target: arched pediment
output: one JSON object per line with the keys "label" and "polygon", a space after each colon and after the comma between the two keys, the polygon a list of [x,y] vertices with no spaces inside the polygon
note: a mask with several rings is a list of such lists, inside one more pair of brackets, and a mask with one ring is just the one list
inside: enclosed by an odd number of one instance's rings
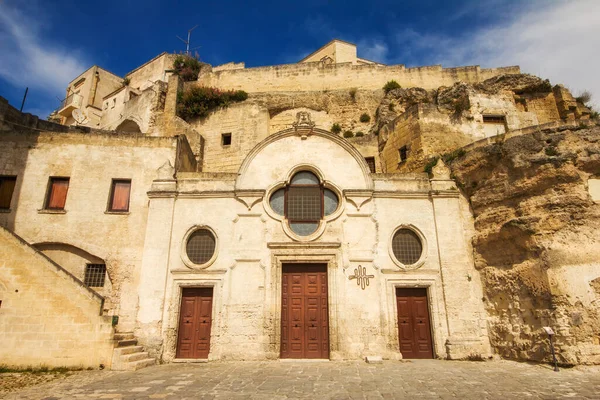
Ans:
{"label": "arched pediment", "polygon": [[344,190],[348,189],[357,190],[372,190],[373,186],[369,168],[363,156],[346,140],[327,131],[316,128],[302,128],[296,129],[292,128],[279,132],[268,137],[253,148],[243,162],[239,170],[236,185],[236,190],[254,190],[265,189],[277,182],[284,182],[290,171],[300,165],[313,166],[322,172],[323,179],[332,183]]}

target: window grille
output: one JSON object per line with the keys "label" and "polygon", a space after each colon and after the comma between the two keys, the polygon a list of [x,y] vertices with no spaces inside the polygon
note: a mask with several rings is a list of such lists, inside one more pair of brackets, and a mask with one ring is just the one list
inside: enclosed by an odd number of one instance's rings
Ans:
{"label": "window grille", "polygon": [[90,287],[103,287],[105,282],[106,268],[106,264],[87,264],[85,272],[84,284]]}
{"label": "window grille", "polygon": [[322,189],[318,186],[293,186],[293,185],[288,188],[287,209],[287,216],[290,221],[319,221],[322,216]]}
{"label": "window grille", "polygon": [[200,229],[191,234],[186,245],[186,252],[189,259],[192,262],[199,265],[207,263],[212,257],[214,253],[216,241],[212,233],[206,229]]}
{"label": "window grille", "polygon": [[397,260],[406,265],[415,264],[420,259],[422,252],[422,244],[420,238],[412,230],[406,229],[399,229],[394,235],[392,241],[392,251]]}

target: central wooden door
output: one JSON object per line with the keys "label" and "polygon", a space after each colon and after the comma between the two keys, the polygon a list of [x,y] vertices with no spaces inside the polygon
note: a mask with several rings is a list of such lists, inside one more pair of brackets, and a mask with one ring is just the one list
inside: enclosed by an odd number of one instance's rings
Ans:
{"label": "central wooden door", "polygon": [[397,288],[396,290],[398,317],[398,322],[400,349],[403,358],[414,359],[433,358],[433,350],[426,288]]}
{"label": "central wooden door", "polygon": [[281,358],[316,359],[322,358],[329,359],[328,303],[327,268],[325,264],[283,264],[282,279],[281,347]]}
{"label": "central wooden door", "polygon": [[204,359],[208,358],[210,347],[210,339],[212,319],[212,308],[213,288],[184,288],[182,294],[178,339],[176,354],[176,358]]}

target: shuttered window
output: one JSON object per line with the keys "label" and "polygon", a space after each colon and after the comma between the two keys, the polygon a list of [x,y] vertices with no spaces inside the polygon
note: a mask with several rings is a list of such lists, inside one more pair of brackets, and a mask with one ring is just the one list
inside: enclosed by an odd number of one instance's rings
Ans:
{"label": "shuttered window", "polygon": [[63,210],[65,206],[66,200],[69,184],[69,178],[57,178],[53,177],[50,178],[49,187],[46,203],[46,209],[57,210]]}
{"label": "shuttered window", "polygon": [[10,209],[10,206],[12,197],[16,183],[16,176],[0,176],[0,209]]}
{"label": "shuttered window", "polygon": [[111,195],[109,203],[109,211],[124,212],[129,211],[129,200],[130,196],[131,180],[113,180],[111,190]]}

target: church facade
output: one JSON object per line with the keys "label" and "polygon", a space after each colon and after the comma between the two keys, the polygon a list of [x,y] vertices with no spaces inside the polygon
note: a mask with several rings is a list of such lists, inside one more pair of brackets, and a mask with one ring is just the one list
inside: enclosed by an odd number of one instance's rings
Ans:
{"label": "church facade", "polygon": [[[590,113],[563,88],[545,89],[539,78],[515,83],[536,90],[478,90],[476,84],[500,85],[504,76],[518,76],[518,67],[483,70],[473,66],[451,71],[432,66],[415,71],[399,66],[386,66],[356,57],[355,46],[336,40],[294,65],[245,69],[240,63],[202,69],[196,81],[184,82],[169,68],[174,56],[163,54],[127,75],[127,84],[120,85],[117,77],[95,66],[73,81],[55,117],[62,125],[30,119],[4,104],[0,150],[0,217],[3,267],[0,271],[0,330],[6,334],[1,358],[15,364],[109,366],[115,369],[136,369],[153,363],[206,360],[322,359],[340,360],[379,356],[385,359],[418,358],[487,358],[493,354],[481,278],[471,241],[475,228],[469,203],[443,161],[430,157],[529,127],[586,117]],[[196,85],[249,91],[249,99],[213,111],[205,118],[184,120],[177,115],[178,93]],[[392,78],[403,87],[424,89],[389,93],[381,89]],[[439,100],[448,93],[443,85],[454,87],[449,107]],[[435,110],[427,98],[437,90]],[[470,103],[463,111],[458,105],[464,96]],[[23,315],[34,315],[34,322],[23,322]],[[422,96],[416,103],[401,96]],[[362,86],[355,80],[368,75]]]}

